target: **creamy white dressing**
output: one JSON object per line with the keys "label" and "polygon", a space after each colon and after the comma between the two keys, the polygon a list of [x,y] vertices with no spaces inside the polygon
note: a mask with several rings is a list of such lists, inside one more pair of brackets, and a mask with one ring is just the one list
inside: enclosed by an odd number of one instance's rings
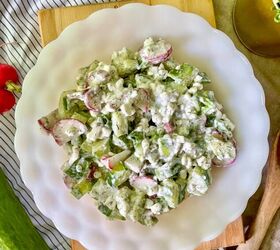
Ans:
{"label": "creamy white dressing", "polygon": [[[96,61],[81,70],[77,83],[77,89],[66,95],[66,99],[59,107],[60,122],[54,138],[61,144],[66,143],[70,150],[69,158],[64,170],[65,174],[73,182],[72,193],[78,198],[87,193],[92,196],[101,212],[111,219],[129,219],[150,226],[156,223],[156,216],[175,208],[188,196],[205,194],[211,182],[211,168],[215,165],[222,166],[233,163],[237,153],[233,135],[234,125],[224,113],[222,105],[218,103],[212,91],[204,90],[204,85],[210,82],[206,75],[197,68],[186,63],[180,64],[170,58],[172,50],[171,44],[161,39],[147,38],[139,52],[134,52],[125,48],[112,54],[111,64]],[[48,122],[53,115],[42,120]]]}

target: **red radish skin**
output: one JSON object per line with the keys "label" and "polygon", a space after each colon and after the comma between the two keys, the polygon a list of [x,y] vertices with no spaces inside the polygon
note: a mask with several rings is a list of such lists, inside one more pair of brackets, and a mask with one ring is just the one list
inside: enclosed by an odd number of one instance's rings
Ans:
{"label": "red radish skin", "polygon": [[12,82],[16,84],[18,83],[19,79],[16,69],[12,66],[7,64],[0,64],[0,88],[5,88],[8,83],[8,82]]}
{"label": "red radish skin", "polygon": [[101,159],[101,163],[107,167],[107,168],[112,170],[113,168],[112,164],[110,160],[110,157],[108,156],[103,156]]}
{"label": "red radish skin", "polygon": [[63,144],[63,141],[60,140],[54,137],[55,142],[60,146],[64,145]]}
{"label": "red radish skin", "polygon": [[10,92],[4,89],[0,89],[0,112],[1,114],[10,110],[14,105],[16,101],[14,95]]}
{"label": "red radish skin", "polygon": [[167,61],[170,57],[172,53],[172,47],[170,47],[170,49],[165,53],[167,54],[160,55],[150,60],[152,61],[149,61],[153,64],[159,64],[159,63]]}
{"label": "red radish skin", "polygon": [[93,163],[90,167],[89,171],[86,178],[87,180],[92,181],[94,177],[94,174],[97,169],[97,166],[94,164]]}
{"label": "red radish skin", "polygon": [[143,48],[140,52],[141,57],[143,57],[143,59],[151,63],[152,64],[158,64],[162,62],[167,61],[170,57],[172,53],[172,49],[173,50],[171,45],[170,44],[168,49],[167,49],[165,53],[160,54],[153,56],[151,56],[145,55],[143,50]]}
{"label": "red radish skin", "polygon": [[47,134],[51,133],[51,130],[47,128],[46,124],[45,123],[43,118],[42,118],[37,121],[39,125]]}
{"label": "red radish skin", "polygon": [[20,92],[21,88],[18,83],[19,79],[16,69],[12,66],[7,64],[1,64],[0,62],[0,114],[1,114],[10,110],[14,105],[16,101],[14,96],[11,92]]}
{"label": "red radish skin", "polygon": [[57,110],[55,110],[48,115],[49,116],[43,117],[41,118],[37,121],[39,125],[47,134],[51,133],[53,127],[56,123],[59,119],[60,121],[59,115]]}
{"label": "red radish skin", "polygon": [[122,162],[128,158],[131,152],[129,150],[125,150],[121,152],[112,156],[108,156],[106,155],[101,158],[101,163],[106,167],[111,170],[120,162]]}
{"label": "red radish skin", "polygon": [[87,91],[84,96],[84,102],[86,106],[89,110],[91,110],[95,112],[99,112],[100,110],[100,102],[98,98],[96,93],[92,90],[91,89]]}
{"label": "red radish skin", "polygon": [[215,158],[213,160],[213,165],[216,167],[227,167],[234,163],[236,159],[236,156],[235,158],[228,161],[222,161]]}

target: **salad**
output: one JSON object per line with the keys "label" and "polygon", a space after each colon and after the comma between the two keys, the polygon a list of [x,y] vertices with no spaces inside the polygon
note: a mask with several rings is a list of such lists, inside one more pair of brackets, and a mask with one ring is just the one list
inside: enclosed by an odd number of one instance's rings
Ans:
{"label": "salad", "polygon": [[81,68],[76,83],[76,89],[64,91],[61,95],[57,109],[38,120],[41,127],[54,138],[58,145],[64,146],[69,157],[62,167],[65,183],[77,200],[87,193],[93,198],[99,210],[110,219],[130,220],[152,227],[158,220],[158,216],[175,208],[188,196],[200,196],[206,193],[211,183],[211,167],[230,165],[236,159],[236,146],[233,137],[234,125],[223,112],[223,106],[216,101],[213,91],[203,89],[210,81],[206,74],[188,63],[179,63],[172,59],[172,45],[163,39],[146,38],[140,51],[134,52],[126,48],[113,53],[110,64],[95,60],[89,66]]}

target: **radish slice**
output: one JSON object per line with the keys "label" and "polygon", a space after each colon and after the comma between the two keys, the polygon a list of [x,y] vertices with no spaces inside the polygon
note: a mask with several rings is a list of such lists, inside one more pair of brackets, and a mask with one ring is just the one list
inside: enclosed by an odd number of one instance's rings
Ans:
{"label": "radish slice", "polygon": [[91,164],[89,171],[87,174],[86,179],[90,181],[92,181],[94,178],[94,174],[97,169],[97,166],[95,164]]}
{"label": "radish slice", "polygon": [[63,119],[59,121],[53,126],[52,133],[53,136],[58,145],[62,145],[81,135],[87,132],[87,127],[83,123],[78,120],[74,119]]}
{"label": "radish slice", "polygon": [[84,102],[86,106],[89,110],[94,110],[92,111],[99,112],[101,109],[101,102],[100,98],[94,90],[91,89],[87,91],[84,96]]}
{"label": "radish slice", "polygon": [[107,167],[107,168],[112,170],[118,163],[127,159],[131,152],[130,150],[125,150],[121,152],[110,157],[106,156],[103,156],[101,159],[101,163]]}
{"label": "radish slice", "polygon": [[216,156],[212,161],[215,167],[226,167],[234,163],[236,159],[236,157],[229,159],[227,159],[219,160]]}
{"label": "radish slice", "polygon": [[102,156],[100,161],[101,161],[102,164],[109,169],[112,169],[113,167],[110,162],[109,159],[111,158],[108,156]]}
{"label": "radish slice", "polygon": [[232,159],[222,160],[220,160],[215,157],[212,162],[213,162],[214,166],[217,167],[226,167],[234,163],[236,159],[236,157]]}
{"label": "radish slice", "polygon": [[146,61],[151,63],[152,64],[158,64],[165,61],[169,59],[172,53],[172,45],[162,40],[159,40],[153,44],[149,45],[146,47],[144,46],[140,51],[140,56]]}
{"label": "radish slice", "polygon": [[172,123],[165,123],[164,126],[165,131],[168,133],[172,133],[174,129],[172,125],[170,124]]}
{"label": "radish slice", "polygon": [[158,186],[157,182],[150,177],[146,176],[135,176],[131,178],[130,181],[131,186],[142,191],[146,193],[148,193],[148,195],[152,195],[156,194],[156,190],[154,189]]}
{"label": "radish slice", "polygon": [[137,173],[139,173],[142,167],[143,164],[134,154],[132,155],[128,158],[126,159],[124,163],[126,167],[133,171]]}
{"label": "radish slice", "polygon": [[172,52],[172,47],[170,47],[166,52],[165,54],[161,54],[157,56],[153,57],[147,57],[146,60],[155,65],[155,64],[159,64],[159,63],[167,61],[171,56]]}
{"label": "radish slice", "polygon": [[54,125],[59,119],[58,110],[56,109],[48,115],[43,117],[38,120],[38,123],[43,130],[48,133],[48,134],[52,132],[52,129]]}
{"label": "radish slice", "polygon": [[75,182],[70,176],[66,175],[63,177],[63,180],[67,188],[72,188],[74,186]]}
{"label": "radish slice", "polygon": [[51,132],[51,128],[49,127],[46,119],[45,118],[44,116],[43,118],[39,119],[38,122],[39,125],[46,133],[50,133]]}

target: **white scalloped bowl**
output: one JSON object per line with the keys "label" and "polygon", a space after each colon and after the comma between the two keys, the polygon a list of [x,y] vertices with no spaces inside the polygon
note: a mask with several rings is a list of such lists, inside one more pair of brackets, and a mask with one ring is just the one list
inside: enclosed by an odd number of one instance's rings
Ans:
{"label": "white scalloped bowl", "polygon": [[[16,125],[15,148],[20,161],[23,181],[33,194],[36,204],[43,214],[50,218],[61,232],[70,238],[78,240],[88,249],[108,250],[113,249],[142,250],[194,249],[201,241],[210,240],[216,236],[232,221],[242,214],[249,198],[256,190],[260,182],[262,169],[268,157],[268,143],[269,119],[264,103],[264,94],[261,86],[254,76],[252,69],[246,58],[235,48],[231,40],[223,33],[213,28],[203,19],[196,15],[182,12],[172,7],[161,5],[151,7],[143,4],[129,4],[117,9],[107,9],[96,12],[86,19],[69,26],[58,38],[43,49],[35,66],[27,75],[23,84],[23,93],[16,110]],[[93,200],[86,196],[80,200],[73,198],[63,183],[60,167],[66,158],[62,150],[58,147],[50,137],[42,134],[37,124],[37,119],[56,108],[61,91],[73,87],[78,68],[88,64],[94,59],[108,61],[112,52],[125,46],[136,50],[147,36],[161,37],[171,42],[174,49],[174,58],[194,64],[207,73],[213,81],[211,88],[216,92],[216,96],[236,125],[236,136],[238,144],[238,158],[231,167],[215,169],[213,173],[213,184],[206,196],[188,198],[176,209],[160,217],[159,223],[150,229],[131,222],[109,221],[96,210]]]}

